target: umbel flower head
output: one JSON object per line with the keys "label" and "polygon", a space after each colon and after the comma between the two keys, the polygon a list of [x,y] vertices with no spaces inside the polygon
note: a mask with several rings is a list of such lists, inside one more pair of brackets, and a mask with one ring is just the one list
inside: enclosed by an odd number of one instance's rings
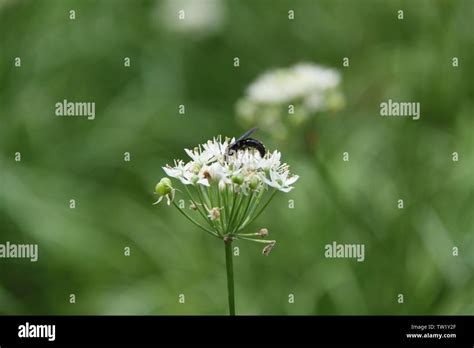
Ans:
{"label": "umbel flower head", "polygon": [[[220,136],[192,149],[184,149],[189,158],[187,161],[175,160],[173,165],[167,165],[163,168],[167,176],[161,179],[156,186],[155,192],[158,196],[156,204],[167,198],[168,205],[173,204],[187,218],[193,223],[210,234],[225,241],[240,239],[266,244],[263,253],[267,256],[276,241],[264,239],[268,236],[268,231],[265,227],[257,232],[244,233],[247,227],[263,212],[277,192],[287,193],[293,189],[293,184],[298,180],[298,176],[290,173],[289,165],[281,162],[281,155],[280,151],[266,152],[264,155],[252,148],[239,149],[235,151],[229,151],[231,145],[235,143],[235,139],[224,138]],[[175,189],[172,183],[172,179],[183,187],[180,192],[187,195],[186,201],[190,202],[189,209],[182,209],[175,201]]]}
{"label": "umbel flower head", "polygon": [[285,138],[287,130],[287,125],[298,126],[302,124],[317,112],[340,110],[344,105],[344,98],[340,90],[341,75],[337,70],[314,64],[302,62],[287,68],[278,68],[264,73],[248,86],[246,94],[237,104],[237,113],[239,120],[243,125],[256,124],[266,129],[276,138]]}

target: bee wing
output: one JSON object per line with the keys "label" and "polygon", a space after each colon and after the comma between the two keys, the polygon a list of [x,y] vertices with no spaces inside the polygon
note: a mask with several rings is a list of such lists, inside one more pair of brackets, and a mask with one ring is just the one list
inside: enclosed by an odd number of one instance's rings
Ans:
{"label": "bee wing", "polygon": [[259,128],[257,127],[255,127],[248,131],[238,138],[235,142],[236,143],[246,138],[253,133]]}

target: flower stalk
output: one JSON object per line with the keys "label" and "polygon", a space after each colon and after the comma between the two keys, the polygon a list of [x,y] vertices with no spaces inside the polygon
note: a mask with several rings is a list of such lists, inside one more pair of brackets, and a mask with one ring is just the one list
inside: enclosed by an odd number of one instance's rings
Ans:
{"label": "flower stalk", "polygon": [[225,249],[226,268],[227,280],[228,295],[229,315],[231,316],[235,316],[235,302],[234,279],[233,266],[232,243],[232,238],[224,239]]}

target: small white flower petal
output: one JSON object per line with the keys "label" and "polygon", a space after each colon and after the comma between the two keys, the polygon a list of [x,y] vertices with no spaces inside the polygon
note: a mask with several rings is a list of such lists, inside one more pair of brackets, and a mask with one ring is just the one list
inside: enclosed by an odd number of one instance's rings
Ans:
{"label": "small white flower petal", "polygon": [[163,198],[163,196],[160,196],[157,201],[152,204],[155,205],[159,203],[160,203]]}

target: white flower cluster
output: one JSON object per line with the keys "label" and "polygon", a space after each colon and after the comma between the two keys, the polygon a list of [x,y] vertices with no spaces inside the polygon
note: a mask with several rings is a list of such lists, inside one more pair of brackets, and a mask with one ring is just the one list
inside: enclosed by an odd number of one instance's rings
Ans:
{"label": "white flower cluster", "polygon": [[214,182],[221,191],[228,188],[232,191],[242,192],[246,195],[250,192],[264,190],[268,186],[287,193],[294,187],[290,186],[297,181],[298,176],[290,174],[288,164],[280,162],[281,152],[268,153],[262,158],[258,152],[251,149],[240,150],[230,155],[227,148],[236,140],[226,138],[223,142],[220,138],[215,138],[191,150],[184,149],[190,158],[188,162],[176,160],[173,166],[162,167],[169,177],[178,179],[183,185],[197,185],[210,186]]}
{"label": "white flower cluster", "polygon": [[237,115],[243,126],[257,126],[268,131],[276,140],[285,140],[289,126],[300,126],[316,112],[329,111],[337,111],[345,105],[344,97],[340,90],[341,76],[338,70],[309,63],[299,63],[287,68],[279,68],[266,72],[248,86],[245,96],[236,103]]}
{"label": "white flower cluster", "polygon": [[339,72],[334,69],[327,68],[317,65],[306,63],[301,63],[286,69],[281,68],[265,73],[247,88],[247,93],[249,100],[259,103],[266,104],[275,104],[288,103],[301,98],[306,106],[312,111],[317,111],[324,107],[325,97],[326,92],[334,89],[339,85],[341,78]]}
{"label": "white flower cluster", "polygon": [[[190,159],[186,162],[181,160],[175,160],[174,166],[167,165],[163,168],[167,176],[161,179],[155,188],[155,193],[159,196],[155,204],[159,203],[166,197],[168,205],[172,203],[185,217],[195,225],[215,237],[222,239],[227,243],[237,239],[246,240],[266,245],[261,252],[267,256],[277,241],[265,239],[268,235],[268,231],[265,227],[256,232],[242,233],[264,210],[278,191],[287,192],[293,189],[293,185],[298,179],[298,175],[292,175],[287,164],[281,162],[281,153],[277,151],[264,153],[263,158],[261,152],[253,148],[239,148],[239,143],[233,139],[217,137],[191,150],[185,149]],[[189,210],[181,203],[174,202],[175,194],[178,189],[174,188],[170,177],[179,180],[182,184],[190,202]],[[194,210],[194,217],[189,213]]]}

